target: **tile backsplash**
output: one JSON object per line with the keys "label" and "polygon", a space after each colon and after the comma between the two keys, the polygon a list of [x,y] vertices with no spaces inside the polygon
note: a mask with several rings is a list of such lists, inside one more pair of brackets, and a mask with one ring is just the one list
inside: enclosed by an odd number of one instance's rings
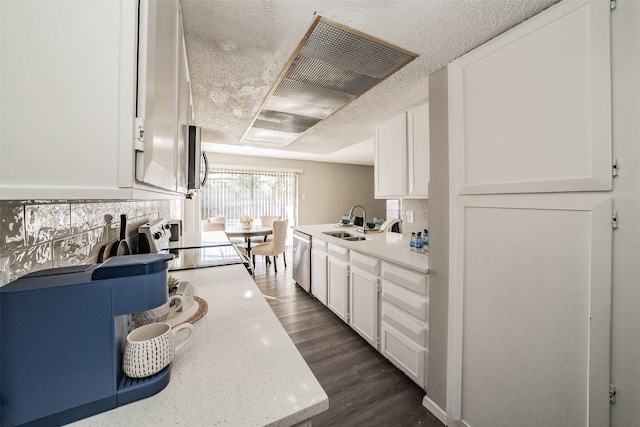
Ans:
{"label": "tile backsplash", "polygon": [[[428,229],[428,199],[402,199],[402,229],[403,235],[409,234],[420,231],[421,233],[424,229]],[[407,211],[413,211],[414,219],[414,223],[409,223],[407,219]]]}
{"label": "tile backsplash", "polygon": [[145,200],[143,201],[0,201],[0,284],[4,284],[30,272],[50,268],[95,263],[101,246],[110,240],[119,238],[121,225],[120,214],[127,214],[126,238],[133,252],[137,250],[137,227],[145,222],[159,218],[178,219],[182,217],[181,200]]}

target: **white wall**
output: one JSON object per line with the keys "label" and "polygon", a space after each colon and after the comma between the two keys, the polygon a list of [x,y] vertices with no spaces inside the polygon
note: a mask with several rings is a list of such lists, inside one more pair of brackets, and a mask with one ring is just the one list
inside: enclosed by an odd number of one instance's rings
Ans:
{"label": "white wall", "polygon": [[613,182],[614,210],[619,211],[619,227],[613,234],[612,367],[612,383],[617,386],[617,403],[611,407],[612,427],[640,426],[640,265],[639,261],[640,247],[640,2],[633,0],[618,0],[617,7],[611,14],[612,29],[613,155],[620,161],[620,172]]}
{"label": "white wall", "polygon": [[298,180],[298,225],[330,223],[337,223],[343,213],[348,213],[351,207],[358,204],[366,207],[367,219],[375,217],[385,218],[385,201],[374,199],[374,175],[372,166],[355,165],[247,156],[213,153],[208,153],[210,164],[217,164],[300,169],[304,170]]}

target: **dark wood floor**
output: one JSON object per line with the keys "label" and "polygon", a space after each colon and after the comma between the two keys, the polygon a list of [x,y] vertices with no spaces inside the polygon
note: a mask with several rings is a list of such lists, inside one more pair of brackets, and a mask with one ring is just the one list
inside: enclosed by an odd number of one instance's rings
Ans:
{"label": "dark wood floor", "polygon": [[278,257],[278,273],[274,273],[273,265],[265,265],[263,257],[257,257],[254,279],[263,293],[278,300],[268,299],[269,304],[329,397],[329,410],[312,418],[313,427],[328,426],[409,426],[442,427],[442,423],[421,405],[425,392],[388,361],[347,325],[322,304],[295,284],[292,278],[292,256],[288,255],[289,266],[284,269],[282,257]]}

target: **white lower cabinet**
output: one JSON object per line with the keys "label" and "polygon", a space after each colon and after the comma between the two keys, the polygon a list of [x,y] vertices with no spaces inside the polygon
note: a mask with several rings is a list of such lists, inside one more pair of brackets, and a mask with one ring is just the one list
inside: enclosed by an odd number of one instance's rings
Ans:
{"label": "white lower cabinet", "polygon": [[379,348],[379,298],[380,280],[379,275],[380,265],[380,261],[374,258],[368,257],[352,251],[351,256],[350,285],[350,311],[349,322],[352,328],[357,332],[370,344],[377,349]]}
{"label": "white lower cabinet", "polygon": [[381,353],[415,382],[420,386],[424,388],[426,384],[428,344],[428,276],[383,262],[381,287],[382,291],[381,306]]}
{"label": "white lower cabinet", "polygon": [[422,388],[426,387],[429,330],[428,326],[429,306],[429,288],[428,275],[416,272],[324,241],[314,240],[312,251],[312,294],[350,326],[371,345]]}
{"label": "white lower cabinet", "polygon": [[313,295],[321,302],[325,305],[327,305],[327,254],[326,250],[327,246],[326,242],[319,240],[312,240],[311,259],[311,290]]}
{"label": "white lower cabinet", "polygon": [[427,352],[426,348],[418,345],[413,341],[384,321],[381,324],[381,353],[391,362],[421,387],[425,387],[426,368],[425,364]]}
{"label": "white lower cabinet", "polygon": [[327,294],[327,306],[345,322],[349,321],[348,307],[349,293],[349,250],[336,245],[328,244],[329,255],[327,258]]}

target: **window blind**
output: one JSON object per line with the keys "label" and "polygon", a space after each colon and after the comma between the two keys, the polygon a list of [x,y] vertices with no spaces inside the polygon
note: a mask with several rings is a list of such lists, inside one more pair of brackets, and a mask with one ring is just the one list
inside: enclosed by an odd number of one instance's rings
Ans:
{"label": "window blind", "polygon": [[206,184],[201,193],[200,207],[202,220],[213,217],[226,216],[228,224],[237,223],[242,216],[249,216],[258,222],[261,216],[280,216],[289,220],[290,225],[297,225],[296,211],[297,191],[297,171],[281,170],[271,170],[212,167],[209,171]]}

